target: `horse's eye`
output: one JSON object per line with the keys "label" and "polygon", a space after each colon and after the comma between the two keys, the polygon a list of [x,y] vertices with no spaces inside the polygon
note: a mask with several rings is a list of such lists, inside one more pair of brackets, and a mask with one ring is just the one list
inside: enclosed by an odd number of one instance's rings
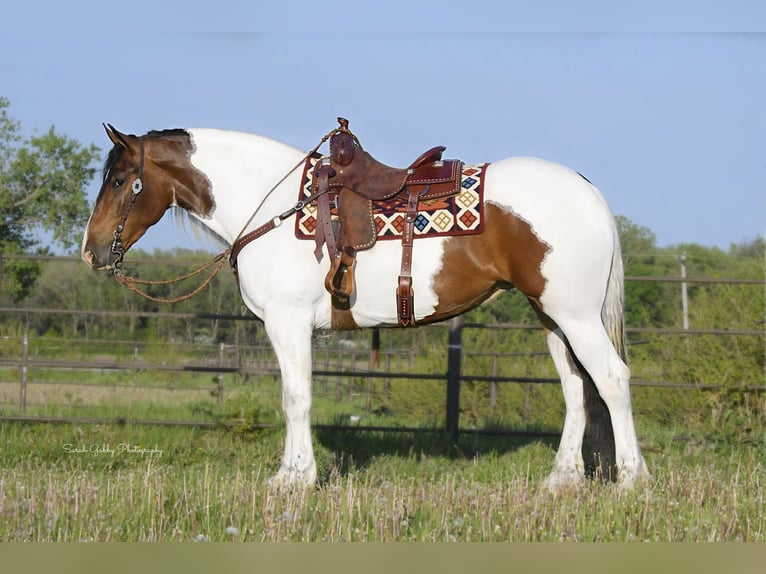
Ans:
{"label": "horse's eye", "polygon": [[115,189],[120,187],[124,184],[124,180],[119,178],[115,178],[112,183],[112,184]]}

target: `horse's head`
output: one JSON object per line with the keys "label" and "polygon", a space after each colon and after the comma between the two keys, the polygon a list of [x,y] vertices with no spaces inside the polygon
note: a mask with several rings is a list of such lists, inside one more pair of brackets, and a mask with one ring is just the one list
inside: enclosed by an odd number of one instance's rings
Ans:
{"label": "horse's head", "polygon": [[139,136],[122,134],[111,126],[105,125],[107,134],[114,145],[105,162],[103,181],[83,238],[81,255],[84,261],[96,269],[108,269],[120,266],[124,254],[146,231],[160,219],[168,208],[176,205],[204,216],[212,212],[213,204],[208,179],[189,163],[193,148],[189,133],[183,130],[171,130]]}

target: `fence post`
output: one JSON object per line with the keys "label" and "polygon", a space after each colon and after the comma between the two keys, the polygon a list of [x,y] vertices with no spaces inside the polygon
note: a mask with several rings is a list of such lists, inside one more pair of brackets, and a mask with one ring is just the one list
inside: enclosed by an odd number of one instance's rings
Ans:
{"label": "fence post", "polygon": [[492,354],[492,374],[493,380],[491,380],[489,384],[490,404],[490,411],[493,416],[496,410],[497,402],[497,390],[498,382],[497,384],[498,368],[498,358],[497,354]]}
{"label": "fence post", "polygon": [[372,333],[371,346],[369,360],[369,370],[373,370],[380,365],[380,328],[373,328]]}
{"label": "fence post", "polygon": [[449,320],[447,381],[446,420],[446,430],[453,443],[457,444],[459,436],[459,402],[461,367],[461,361],[462,347],[461,343],[462,335],[462,318],[459,316]]}
{"label": "fence post", "polygon": [[[219,408],[223,406],[223,396],[224,392],[223,381],[223,374],[219,373],[216,378],[217,388],[217,404]],[[222,341],[219,345],[219,353],[218,360],[221,367],[225,366],[225,345]]]}
{"label": "fence post", "polygon": [[[680,257],[681,267],[681,276],[682,280],[681,284],[682,296],[682,304],[683,326],[684,330],[688,330],[689,328],[688,296],[687,292],[686,273],[686,255],[685,253]],[[688,339],[686,341],[688,344]]]}
{"label": "fence post", "polygon": [[27,396],[28,361],[28,329],[26,329],[23,335],[22,348],[21,381],[20,396],[20,407],[22,412],[25,412],[26,408]]}

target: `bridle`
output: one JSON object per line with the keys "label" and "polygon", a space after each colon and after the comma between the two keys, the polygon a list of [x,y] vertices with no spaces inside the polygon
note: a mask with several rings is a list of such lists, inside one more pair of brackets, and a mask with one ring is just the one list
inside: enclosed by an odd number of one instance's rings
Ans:
{"label": "bridle", "polygon": [[116,277],[122,275],[122,268],[125,251],[121,236],[128,216],[134,203],[143,189],[143,184],[142,179],[144,164],[144,141],[140,138],[140,156],[137,176],[133,181],[131,185],[131,195],[124,209],[119,222],[113,234],[114,238],[111,247],[111,253],[117,256],[113,264],[113,272]]}
{"label": "bridle", "polygon": [[[114,238],[110,251],[116,256],[113,266],[114,277],[124,286],[135,293],[149,300],[161,303],[175,303],[189,299],[203,290],[214,278],[225,262],[225,258],[229,250],[217,256],[209,262],[192,272],[170,280],[144,280],[123,274],[122,268],[125,251],[121,236],[128,216],[138,196],[143,190],[143,183],[142,179],[143,173],[145,152],[143,139],[140,139],[140,156],[137,176],[131,184],[131,195],[126,204],[113,234]],[[135,284],[148,285],[169,285],[193,277],[204,271],[216,263],[218,264],[204,282],[190,293],[174,298],[166,298],[156,297],[138,288]]]}

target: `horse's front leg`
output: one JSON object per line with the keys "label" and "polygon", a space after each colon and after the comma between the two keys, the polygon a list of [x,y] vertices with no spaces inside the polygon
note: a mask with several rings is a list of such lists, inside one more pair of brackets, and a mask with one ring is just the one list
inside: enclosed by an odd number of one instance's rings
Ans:
{"label": "horse's front leg", "polygon": [[310,318],[292,308],[271,308],[265,314],[264,323],[279,363],[281,372],[282,405],[286,423],[286,439],[284,452],[280,468],[276,476],[272,478],[272,483],[279,485],[292,485],[297,484],[310,486],[315,483],[317,475],[311,437],[310,419],[312,383],[312,362],[311,343],[313,328]]}

